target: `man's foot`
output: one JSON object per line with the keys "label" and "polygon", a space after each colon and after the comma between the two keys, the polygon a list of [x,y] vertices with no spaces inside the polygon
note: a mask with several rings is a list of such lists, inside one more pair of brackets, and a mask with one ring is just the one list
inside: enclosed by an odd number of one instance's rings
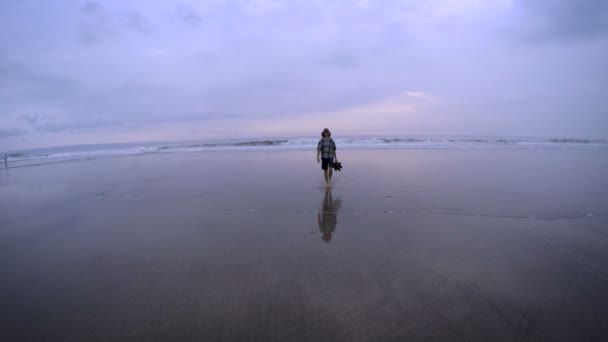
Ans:
{"label": "man's foot", "polygon": [[327,182],[326,185],[327,188],[331,188],[331,182]]}

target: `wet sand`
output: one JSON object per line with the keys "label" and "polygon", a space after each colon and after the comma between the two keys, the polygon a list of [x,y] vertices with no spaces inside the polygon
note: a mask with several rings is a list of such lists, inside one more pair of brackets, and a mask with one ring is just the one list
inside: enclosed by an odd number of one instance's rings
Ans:
{"label": "wet sand", "polygon": [[601,341],[608,335],[608,157],[602,149],[519,149],[340,151],[344,170],[336,175],[333,189],[327,193],[313,152],[216,152],[125,157],[0,169],[0,341],[544,341]]}

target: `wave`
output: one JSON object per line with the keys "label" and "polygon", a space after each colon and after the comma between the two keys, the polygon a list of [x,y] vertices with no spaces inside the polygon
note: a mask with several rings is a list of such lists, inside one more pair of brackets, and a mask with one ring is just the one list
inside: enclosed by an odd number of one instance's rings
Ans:
{"label": "wave", "polygon": [[[315,150],[318,138],[286,138],[282,139],[243,140],[185,143],[157,144],[153,143],[141,144],[113,144],[59,147],[46,149],[16,151],[9,154],[9,160],[14,161],[20,161],[46,159],[88,159],[109,156],[131,155],[157,153],[166,153],[208,151],[247,151],[258,150],[262,151],[283,150]],[[397,149],[420,148],[516,148],[583,147],[608,148],[607,140],[562,138],[536,139],[488,138],[458,138],[452,137],[442,138],[386,137],[348,137],[334,139],[339,149]]]}
{"label": "wave", "polygon": [[271,146],[282,145],[288,142],[290,140],[263,140],[261,141],[250,141],[235,143],[232,145],[237,146]]}
{"label": "wave", "polygon": [[563,138],[561,139],[548,139],[548,141],[553,143],[570,144],[606,144],[606,141],[602,140],[596,140],[576,139],[569,139]]}

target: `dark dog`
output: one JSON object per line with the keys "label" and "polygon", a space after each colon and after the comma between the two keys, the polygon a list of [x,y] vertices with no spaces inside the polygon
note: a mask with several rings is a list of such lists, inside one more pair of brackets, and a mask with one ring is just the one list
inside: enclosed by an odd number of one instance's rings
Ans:
{"label": "dark dog", "polygon": [[334,162],[333,165],[333,169],[337,171],[340,171],[342,168],[342,166],[340,162]]}

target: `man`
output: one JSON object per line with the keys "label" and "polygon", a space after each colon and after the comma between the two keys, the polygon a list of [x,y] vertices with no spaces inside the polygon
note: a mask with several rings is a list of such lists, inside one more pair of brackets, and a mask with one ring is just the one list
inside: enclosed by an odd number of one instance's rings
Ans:
{"label": "man", "polygon": [[327,127],[321,132],[322,138],[318,143],[317,152],[317,162],[321,164],[322,169],[324,172],[324,176],[326,183],[326,187],[329,188],[331,187],[331,180],[333,172],[333,161],[338,162],[336,152],[336,146],[335,142],[331,138],[331,133]]}

